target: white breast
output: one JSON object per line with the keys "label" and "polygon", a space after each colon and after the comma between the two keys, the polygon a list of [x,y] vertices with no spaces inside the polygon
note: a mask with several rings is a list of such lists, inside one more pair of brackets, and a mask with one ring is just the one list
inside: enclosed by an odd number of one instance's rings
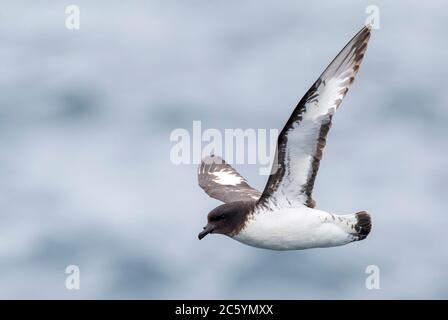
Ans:
{"label": "white breast", "polygon": [[350,231],[352,231],[352,226],[356,221],[355,215],[348,215],[340,216],[303,206],[298,208],[282,208],[274,211],[264,210],[260,210],[255,212],[252,219],[247,223],[246,227],[233,237],[236,240],[255,247],[277,250],[294,250],[318,247],[329,247],[343,245],[355,240]]}

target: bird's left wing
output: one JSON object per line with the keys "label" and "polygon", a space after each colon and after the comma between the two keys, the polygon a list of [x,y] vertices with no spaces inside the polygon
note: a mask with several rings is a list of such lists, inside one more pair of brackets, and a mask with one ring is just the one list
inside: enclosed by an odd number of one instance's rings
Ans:
{"label": "bird's left wing", "polygon": [[301,100],[293,112],[279,136],[277,144],[276,156],[272,170],[266,186],[258,204],[265,204],[270,201],[282,206],[296,206],[305,205],[313,208],[315,204],[311,196],[315,179],[326,142],[326,137],[331,125],[332,117],[351,85],[362,61],[371,32],[370,26],[365,26],[347,44],[330,64]]}
{"label": "bird's left wing", "polygon": [[224,161],[221,157],[212,155],[204,158],[198,169],[198,181],[201,188],[211,197],[227,203],[238,201],[256,201],[261,197],[261,192],[253,188],[247,183],[246,179],[239,174],[235,169]]}

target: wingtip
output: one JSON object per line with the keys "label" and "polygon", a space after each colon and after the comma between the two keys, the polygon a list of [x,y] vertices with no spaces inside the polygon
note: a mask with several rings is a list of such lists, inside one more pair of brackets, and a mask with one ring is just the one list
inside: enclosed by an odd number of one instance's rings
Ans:
{"label": "wingtip", "polygon": [[359,38],[363,39],[360,41],[364,42],[368,42],[371,35],[372,34],[373,26],[371,23],[366,23],[356,36],[353,38]]}
{"label": "wingtip", "polygon": [[373,29],[373,24],[370,22],[366,22],[366,23],[359,32],[358,35],[362,35],[363,40],[366,40],[366,42],[368,41],[371,35],[374,28]]}
{"label": "wingtip", "polygon": [[369,40],[372,33],[373,27],[373,25],[369,23],[366,23],[359,31],[347,44],[347,46],[354,43],[367,43]]}
{"label": "wingtip", "polygon": [[367,29],[370,33],[372,31],[373,27],[373,23],[369,21],[370,22],[366,22],[363,28],[363,29]]}

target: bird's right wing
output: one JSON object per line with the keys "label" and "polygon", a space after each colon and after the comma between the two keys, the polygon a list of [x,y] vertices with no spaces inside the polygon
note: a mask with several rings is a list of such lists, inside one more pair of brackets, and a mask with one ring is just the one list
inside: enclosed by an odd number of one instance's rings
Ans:
{"label": "bird's right wing", "polygon": [[224,161],[221,157],[212,155],[204,158],[198,169],[198,181],[201,188],[211,197],[227,203],[238,201],[256,201],[261,197],[261,192],[251,187],[243,177],[231,166]]}

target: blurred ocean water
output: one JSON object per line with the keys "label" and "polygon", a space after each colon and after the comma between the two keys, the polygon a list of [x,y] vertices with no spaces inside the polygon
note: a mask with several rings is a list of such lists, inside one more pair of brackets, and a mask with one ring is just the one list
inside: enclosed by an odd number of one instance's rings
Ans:
{"label": "blurred ocean water", "polygon": [[[318,207],[340,213],[366,210],[373,216],[373,231],[367,240],[338,248],[291,252],[272,252],[248,247],[216,235],[198,242],[197,237],[209,211],[219,203],[207,197],[197,185],[195,165],[174,166],[170,161],[170,132],[177,128],[191,129],[193,120],[201,120],[204,128],[281,128],[299,99],[335,55],[365,21],[368,1],[315,2],[307,5],[291,0],[198,1],[146,1],[127,3],[116,1],[47,1],[15,1],[2,4],[0,22],[0,186],[0,298],[339,298],[448,298],[448,241],[445,197],[448,192],[447,145],[448,96],[444,81],[448,70],[448,46],[445,33],[448,27],[448,10],[444,2],[376,1],[381,11],[380,30],[375,30],[357,80],[335,117],[314,192]],[[71,32],[65,28],[65,6],[78,3],[81,11],[81,30]],[[72,263],[81,269],[81,290],[65,289],[65,268]],[[259,175],[256,164],[236,167],[255,186],[262,190],[267,177]],[[381,290],[366,290],[366,266],[378,265],[381,271]]]}

